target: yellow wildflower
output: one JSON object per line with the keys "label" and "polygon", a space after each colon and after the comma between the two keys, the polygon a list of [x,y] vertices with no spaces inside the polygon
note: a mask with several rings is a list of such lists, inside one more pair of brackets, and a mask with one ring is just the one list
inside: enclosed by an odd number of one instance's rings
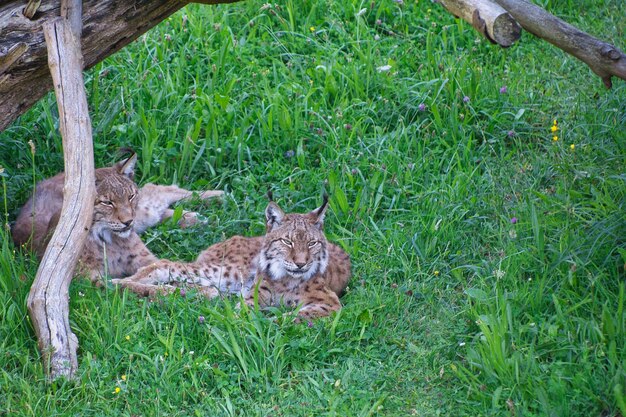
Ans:
{"label": "yellow wildflower", "polygon": [[554,142],[558,141],[558,136],[554,135],[552,139]]}
{"label": "yellow wildflower", "polygon": [[555,132],[559,130],[559,129],[557,125],[553,125],[550,130],[553,132]]}
{"label": "yellow wildflower", "polygon": [[316,30],[314,26],[312,26],[308,29],[312,32],[316,32],[314,31]]}
{"label": "yellow wildflower", "polygon": [[572,151],[575,150],[575,144],[572,144],[571,143],[570,148]]}
{"label": "yellow wildflower", "polygon": [[126,381],[127,378],[125,374],[121,376],[122,381]]}
{"label": "yellow wildflower", "polygon": [[439,270],[435,270],[434,273],[435,276],[439,276],[440,272]]}
{"label": "yellow wildflower", "polygon": [[127,341],[130,341],[130,335],[126,335],[125,338]]}
{"label": "yellow wildflower", "polygon": [[113,390],[113,394],[117,394],[121,392],[121,388],[120,387],[116,387],[114,391]]}

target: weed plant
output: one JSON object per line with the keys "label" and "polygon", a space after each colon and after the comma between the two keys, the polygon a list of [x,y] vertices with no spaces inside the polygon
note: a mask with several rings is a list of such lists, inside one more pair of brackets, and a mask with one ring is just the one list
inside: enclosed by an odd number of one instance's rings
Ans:
{"label": "weed plant", "polygon": [[[228,195],[219,203],[186,205],[204,214],[208,225],[184,231],[167,222],[143,235],[157,256],[190,261],[206,246],[236,234],[261,235],[268,187],[287,210],[306,211],[318,205],[325,190],[332,196],[325,232],[351,254],[354,275],[339,315],[308,323],[296,323],[281,310],[267,314],[235,309],[236,299],[206,301],[191,292],[149,301],[121,291],[97,289],[79,279],[71,285],[71,323],[80,341],[78,380],[46,383],[25,303],[38,262],[14,247],[5,228],[0,229],[0,416],[106,415],[161,416],[622,416],[626,415],[625,217],[626,185],[626,83],[617,80],[609,92],[583,64],[525,33],[518,45],[501,50],[480,39],[472,28],[429,1],[374,1],[288,0],[274,4],[254,0],[232,5],[189,6],[86,74],[97,166],[110,165],[119,146],[131,146],[139,152],[138,182],[176,183],[189,189],[224,189]],[[9,223],[32,191],[34,182],[61,171],[63,162],[55,98],[50,94],[0,135],[2,223]],[[539,1],[556,15],[624,49],[624,9],[619,0]]]}

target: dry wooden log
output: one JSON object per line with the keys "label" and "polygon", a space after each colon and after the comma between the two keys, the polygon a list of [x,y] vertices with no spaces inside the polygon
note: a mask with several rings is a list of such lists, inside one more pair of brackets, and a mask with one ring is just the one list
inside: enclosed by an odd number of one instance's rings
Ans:
{"label": "dry wooden log", "polygon": [[57,226],[44,255],[28,298],[28,308],[46,371],[51,379],[61,376],[72,378],[77,368],[76,350],[79,342],[69,326],[69,287],[77,260],[91,224],[95,192],[92,131],[82,73],[83,63],[79,41],[73,34],[69,21],[60,17],[46,22],[43,26],[48,52],[48,58],[58,105],[66,171],[62,212]]}
{"label": "dry wooden log", "polygon": [[493,43],[496,43],[503,47],[509,47],[521,37],[521,27],[511,15],[504,9],[497,4],[489,0],[439,0],[448,11],[470,23],[477,31]]}
{"label": "dry wooden log", "polygon": [[[587,64],[602,80],[605,86],[610,89],[613,85],[611,80],[613,76],[626,80],[626,55],[615,46],[600,40],[584,32],[556,17],[540,7],[526,0],[438,0],[448,11],[467,20],[482,34],[504,46],[494,38],[495,28],[490,30],[490,22],[497,13],[489,3],[501,6],[523,29],[563,50]],[[496,26],[496,19],[492,25]]]}
{"label": "dry wooden log", "polygon": [[[12,121],[27,110],[50,90],[52,85],[46,62],[46,51],[42,27],[44,21],[60,16],[60,4],[59,0],[30,1],[27,6],[25,0],[9,0],[0,2],[0,131],[7,127]],[[85,68],[89,68],[120,49],[188,3],[188,0],[148,0],[133,2],[106,0],[83,0],[83,23],[82,46]],[[19,44],[25,44],[26,49],[13,60],[7,59],[10,50]],[[231,3],[238,0],[201,0],[206,4]],[[32,13],[32,20],[24,15],[25,11]]]}
{"label": "dry wooden log", "polygon": [[493,0],[508,11],[521,25],[525,29],[534,35],[545,40],[577,58],[587,64],[595,74],[601,78],[605,86],[610,89],[612,85],[611,78],[614,76],[626,81],[626,55],[619,49],[584,32],[556,17],[540,7],[526,0]]}

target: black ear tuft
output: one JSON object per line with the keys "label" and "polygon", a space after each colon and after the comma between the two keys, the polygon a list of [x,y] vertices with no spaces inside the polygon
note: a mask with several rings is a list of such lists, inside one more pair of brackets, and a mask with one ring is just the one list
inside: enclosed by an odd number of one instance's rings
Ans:
{"label": "black ear tuft", "polygon": [[324,191],[323,198],[323,202],[321,208],[320,206],[320,210],[323,206],[324,209],[328,203],[329,199],[329,195],[325,192]]}
{"label": "black ear tuft", "polygon": [[271,190],[272,189],[268,189],[267,194],[268,199],[270,202],[274,201],[273,194]]}
{"label": "black ear tuft", "polygon": [[327,194],[325,193],[324,192],[323,198],[323,202],[321,206],[310,213],[314,220],[314,224],[319,228],[322,229],[326,210],[327,210],[329,198]]}
{"label": "black ear tuft", "polygon": [[121,147],[117,150],[116,154],[119,158],[126,156],[131,157],[137,153],[130,147]]}

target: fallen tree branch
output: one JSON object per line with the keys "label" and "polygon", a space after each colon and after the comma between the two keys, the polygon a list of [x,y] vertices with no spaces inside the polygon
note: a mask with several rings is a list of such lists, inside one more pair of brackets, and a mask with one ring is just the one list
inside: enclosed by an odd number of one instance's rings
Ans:
{"label": "fallen tree branch", "polygon": [[69,287],[77,261],[92,221],[92,214],[95,195],[95,185],[92,131],[82,73],[83,63],[79,40],[73,34],[70,22],[63,17],[44,23],[43,29],[48,50],[49,65],[57,99],[65,162],[65,180],[63,205],[59,221],[42,260],[28,298],[28,308],[46,371],[51,380],[61,376],[73,378],[78,365],[76,351],[79,342],[69,326]]}
{"label": "fallen tree branch", "polygon": [[489,0],[440,0],[440,3],[449,11],[456,16],[462,18],[469,23],[482,35],[492,42],[504,47],[509,47],[521,37],[521,28],[517,21],[503,8]]}
{"label": "fallen tree branch", "polygon": [[[59,1],[47,1],[31,0],[28,4],[23,0],[0,1],[0,131],[4,130],[9,124],[33,105],[53,87],[47,66],[45,41],[42,29],[43,22],[58,17],[61,13]],[[84,58],[84,68],[89,68],[121,49],[154,26],[187,4],[189,0],[151,0],[130,2],[107,0],[83,0],[82,5],[82,50]],[[206,4],[231,3],[238,0],[203,0],[197,2]]]}
{"label": "fallen tree branch", "polygon": [[626,55],[619,49],[584,32],[556,17],[540,7],[526,0],[493,0],[508,11],[521,25],[525,29],[534,35],[545,40],[587,64],[595,74],[601,78],[605,86],[610,89],[612,85],[611,78],[614,76],[626,81]]}
{"label": "fallen tree branch", "polygon": [[[469,22],[480,33],[492,41],[506,47],[510,45],[496,39],[499,33],[507,33],[514,38],[519,25],[534,35],[545,40],[587,64],[593,72],[599,76],[607,88],[611,89],[613,76],[626,80],[626,55],[615,46],[600,40],[582,31],[551,14],[542,8],[526,0],[438,0],[447,10]],[[509,13],[505,13],[517,22],[517,26],[508,27],[509,23],[499,25],[498,18],[503,10]]]}

